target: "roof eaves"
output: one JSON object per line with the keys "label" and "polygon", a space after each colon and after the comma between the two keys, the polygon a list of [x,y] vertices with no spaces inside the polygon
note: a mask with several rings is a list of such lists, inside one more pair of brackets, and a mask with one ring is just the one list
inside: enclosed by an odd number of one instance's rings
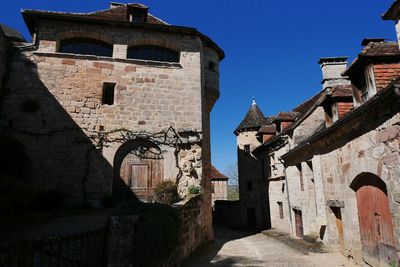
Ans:
{"label": "roof eaves", "polygon": [[283,160],[284,159],[300,150],[306,146],[311,144],[317,141],[327,134],[335,130],[351,119],[362,113],[365,109],[378,102],[380,98],[389,93],[395,88],[400,88],[399,81],[400,83],[400,76],[398,78],[391,82],[386,88],[381,90],[365,103],[352,111],[348,113],[343,117],[335,122],[334,124],[327,128],[322,131],[318,132],[304,141],[303,140],[302,144],[294,148],[282,156]]}

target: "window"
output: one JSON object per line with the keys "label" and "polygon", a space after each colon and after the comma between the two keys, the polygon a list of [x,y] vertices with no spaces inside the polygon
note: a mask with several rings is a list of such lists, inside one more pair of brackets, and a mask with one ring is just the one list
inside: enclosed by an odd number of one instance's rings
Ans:
{"label": "window", "polygon": [[302,166],[301,163],[296,165],[298,169],[299,172],[300,184],[301,191],[304,191],[304,187],[303,176]]}
{"label": "window", "polygon": [[113,105],[114,103],[114,99],[115,83],[104,83],[103,86],[102,103],[104,105]]}
{"label": "window", "polygon": [[277,202],[279,209],[279,215],[280,219],[284,219],[283,206],[282,202]]}
{"label": "window", "polygon": [[247,191],[252,191],[253,190],[252,181],[247,181]]}
{"label": "window", "polygon": [[157,46],[143,45],[145,46],[134,46],[129,48],[127,58],[132,59],[150,60],[154,61],[175,62],[179,62],[180,58],[179,52],[166,48]]}
{"label": "window", "polygon": [[209,70],[216,71],[216,63],[212,61],[209,61],[209,67],[208,65]]}
{"label": "window", "polygon": [[92,55],[101,56],[112,57],[113,51],[113,46],[104,42],[92,39],[84,38],[75,38],[73,39],[67,39],[60,42],[58,51],[62,53],[68,53],[86,55]]}
{"label": "window", "polygon": [[244,151],[246,154],[250,154],[250,145],[244,145]]}

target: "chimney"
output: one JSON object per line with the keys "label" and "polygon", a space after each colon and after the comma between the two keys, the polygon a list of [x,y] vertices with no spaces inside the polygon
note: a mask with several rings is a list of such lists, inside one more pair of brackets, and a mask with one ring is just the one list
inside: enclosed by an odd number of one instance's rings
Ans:
{"label": "chimney", "polygon": [[350,82],[347,77],[341,75],[347,68],[348,66],[347,61],[348,57],[328,57],[324,58],[321,58],[318,63],[320,64],[322,71],[323,81],[322,79],[323,89],[336,85],[343,85],[350,84]]}
{"label": "chimney", "polygon": [[397,40],[400,48],[400,1],[398,0],[392,4],[392,5],[382,16],[383,19],[386,20],[391,20],[395,21],[395,27],[397,36]]}

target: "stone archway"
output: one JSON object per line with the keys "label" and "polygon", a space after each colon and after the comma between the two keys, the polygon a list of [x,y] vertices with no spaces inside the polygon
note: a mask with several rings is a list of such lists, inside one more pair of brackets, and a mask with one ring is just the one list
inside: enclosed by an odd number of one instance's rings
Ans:
{"label": "stone archway", "polygon": [[120,146],[114,156],[113,185],[113,195],[119,199],[124,199],[135,198],[144,201],[151,201],[153,197],[153,192],[156,185],[164,180],[164,161],[161,150],[157,145],[150,141],[145,139],[136,139],[127,142]]}
{"label": "stone archway", "polygon": [[359,223],[363,257],[365,261],[373,266],[380,266],[380,265],[388,262],[388,258],[397,260],[397,252],[395,246],[395,241],[394,237],[392,219],[390,211],[386,183],[373,173],[362,173],[355,178],[351,184],[350,187],[355,191],[356,195]]}

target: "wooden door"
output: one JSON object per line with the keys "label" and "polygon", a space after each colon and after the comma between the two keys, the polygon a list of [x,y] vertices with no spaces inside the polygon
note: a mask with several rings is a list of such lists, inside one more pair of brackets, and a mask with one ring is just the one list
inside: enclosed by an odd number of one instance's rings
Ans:
{"label": "wooden door", "polygon": [[130,178],[128,182],[131,189],[136,196],[140,199],[147,200],[149,197],[149,193],[150,189],[149,187],[151,183],[151,168],[149,163],[147,162],[143,162],[145,163],[130,163],[129,168],[129,176]]}
{"label": "wooden door", "polygon": [[338,235],[339,244],[339,248],[341,253],[344,253],[345,245],[344,241],[343,228],[343,224],[342,220],[341,209],[337,207],[333,207],[331,208],[336,218],[336,223]]}
{"label": "wooden door", "polygon": [[295,218],[296,236],[302,238],[304,235],[303,228],[302,215],[302,211],[300,210],[296,210],[296,209],[294,210]]}
{"label": "wooden door", "polygon": [[390,212],[388,198],[385,191],[373,185],[364,185],[357,190],[356,193],[359,221],[362,246],[364,260],[373,265],[379,265],[379,262],[387,261],[387,258],[397,259],[397,255],[395,245],[392,222]]}

